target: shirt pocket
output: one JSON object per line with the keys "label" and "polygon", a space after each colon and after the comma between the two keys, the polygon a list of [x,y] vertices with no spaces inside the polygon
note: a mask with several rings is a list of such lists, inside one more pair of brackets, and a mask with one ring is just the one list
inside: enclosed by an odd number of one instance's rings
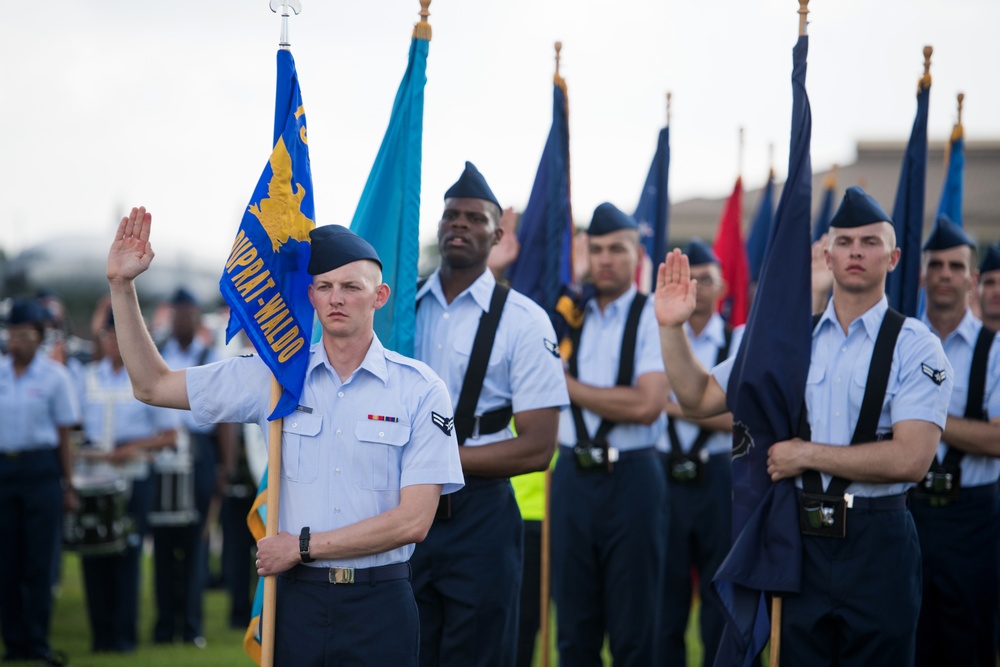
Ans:
{"label": "shirt pocket", "polygon": [[291,481],[308,483],[315,481],[318,475],[320,438],[318,437],[322,424],[322,417],[318,415],[297,411],[284,418],[282,429],[282,477]]}
{"label": "shirt pocket", "polygon": [[380,491],[399,490],[402,451],[410,436],[410,425],[405,423],[368,420],[357,422],[355,429],[355,443],[353,455],[353,473],[355,485],[360,488]]}

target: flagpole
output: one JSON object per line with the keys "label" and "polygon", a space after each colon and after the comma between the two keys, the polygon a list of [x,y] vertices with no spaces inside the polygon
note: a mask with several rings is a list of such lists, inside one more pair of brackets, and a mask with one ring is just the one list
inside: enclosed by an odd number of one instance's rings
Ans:
{"label": "flagpole", "polygon": [[[283,418],[278,418],[269,423],[267,476],[268,480],[265,537],[278,535],[280,502]],[[274,661],[276,615],[276,575],[267,575],[264,580],[264,594],[261,618],[261,667],[273,667]],[[288,30],[289,8],[297,16],[301,11],[301,0],[269,0],[270,9],[276,13],[281,9],[281,28],[278,48],[286,50],[290,49]],[[282,387],[276,378],[272,373],[270,395],[270,406],[273,413],[282,395]]]}
{"label": "flagpole", "polygon": [[666,94],[666,123],[668,127],[670,125],[671,115],[671,103],[672,93],[668,91]]}
{"label": "flagpole", "polygon": [[[270,422],[268,442],[268,478],[266,524],[265,536],[273,536],[278,534],[278,522],[281,479],[282,417]],[[261,618],[261,667],[273,667],[274,653],[276,596],[276,575],[265,576],[263,607]],[[270,403],[272,412],[281,398],[282,388],[273,374],[271,380]]]}
{"label": "flagpole", "polygon": [[[778,667],[780,662],[782,612],[782,599],[780,595],[772,595],[771,607],[769,663],[770,667]],[[799,37],[807,36],[807,28],[808,22],[807,17],[809,12],[808,7],[809,0],[798,0],[799,8],[797,12],[799,16]]]}
{"label": "flagpole", "polygon": [[741,126],[739,129],[738,150],[738,179],[742,179],[744,160],[744,142],[745,128]]}
{"label": "flagpole", "polygon": [[[544,474],[544,510],[541,527],[540,564],[540,627],[539,642],[541,646],[541,660],[540,667],[548,667],[549,660],[550,593],[551,583],[550,575],[551,569],[551,526],[550,522],[551,500],[551,478],[552,472],[550,463]],[[557,84],[561,81],[560,64],[562,41],[556,41],[554,45],[555,53],[555,74],[554,79]]]}

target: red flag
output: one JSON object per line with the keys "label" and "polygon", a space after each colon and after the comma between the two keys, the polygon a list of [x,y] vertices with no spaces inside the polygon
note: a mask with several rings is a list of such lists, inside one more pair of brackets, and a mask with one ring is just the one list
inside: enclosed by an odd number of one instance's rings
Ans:
{"label": "red flag", "polygon": [[742,212],[742,182],[741,177],[736,180],[733,192],[727,201],[720,220],[713,248],[721,263],[722,275],[727,284],[727,291],[719,304],[719,310],[732,327],[745,324],[749,310],[748,305],[749,275],[748,260],[741,232]]}

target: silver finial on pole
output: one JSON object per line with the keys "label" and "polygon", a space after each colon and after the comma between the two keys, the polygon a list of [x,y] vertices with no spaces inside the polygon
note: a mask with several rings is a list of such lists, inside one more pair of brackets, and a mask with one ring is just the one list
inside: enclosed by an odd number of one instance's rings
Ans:
{"label": "silver finial on pole", "polygon": [[283,49],[290,49],[290,44],[288,34],[288,25],[289,9],[297,16],[301,11],[301,0],[269,0],[269,4],[271,11],[277,13],[280,7],[282,20],[279,47]]}

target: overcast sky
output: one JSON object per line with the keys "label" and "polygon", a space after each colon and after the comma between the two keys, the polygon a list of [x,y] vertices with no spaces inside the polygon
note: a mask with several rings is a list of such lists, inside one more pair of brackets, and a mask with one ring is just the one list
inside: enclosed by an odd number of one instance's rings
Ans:
{"label": "overcast sky", "polygon": [[[738,170],[738,128],[746,127],[743,170],[746,187],[757,187],[766,179],[769,144],[774,144],[778,177],[784,176],[789,131],[791,54],[797,33],[796,0],[434,0],[430,8],[433,31],[427,73],[423,158],[422,239],[432,240],[444,190],[457,179],[467,158],[478,165],[503,205],[525,206],[550,122],[555,40],[563,41],[562,72],[569,86],[572,201],[576,221],[586,224],[595,205],[608,199],[630,213],[634,209],[665,115],[665,92],[673,91],[671,199],[727,195]],[[154,248],[161,253],[185,249],[223,262],[246,203],[269,155],[273,119],[275,56],[281,22],[263,0],[220,0],[184,3],[159,0],[55,0],[11,5],[0,23],[0,124],[4,131],[0,184],[0,244],[9,254],[54,237],[107,234],[132,204],[144,204],[155,214]],[[1000,2],[992,0],[812,0],[808,84],[814,118],[812,152],[814,170],[852,161],[858,139],[906,140],[912,123],[924,44],[934,45],[929,138],[947,138],[956,116],[956,92],[966,92],[964,123],[968,140],[1000,139],[999,40]],[[289,22],[308,122],[318,224],[349,223],[384,132],[395,93],[404,70],[419,0],[302,0],[303,12]]]}

